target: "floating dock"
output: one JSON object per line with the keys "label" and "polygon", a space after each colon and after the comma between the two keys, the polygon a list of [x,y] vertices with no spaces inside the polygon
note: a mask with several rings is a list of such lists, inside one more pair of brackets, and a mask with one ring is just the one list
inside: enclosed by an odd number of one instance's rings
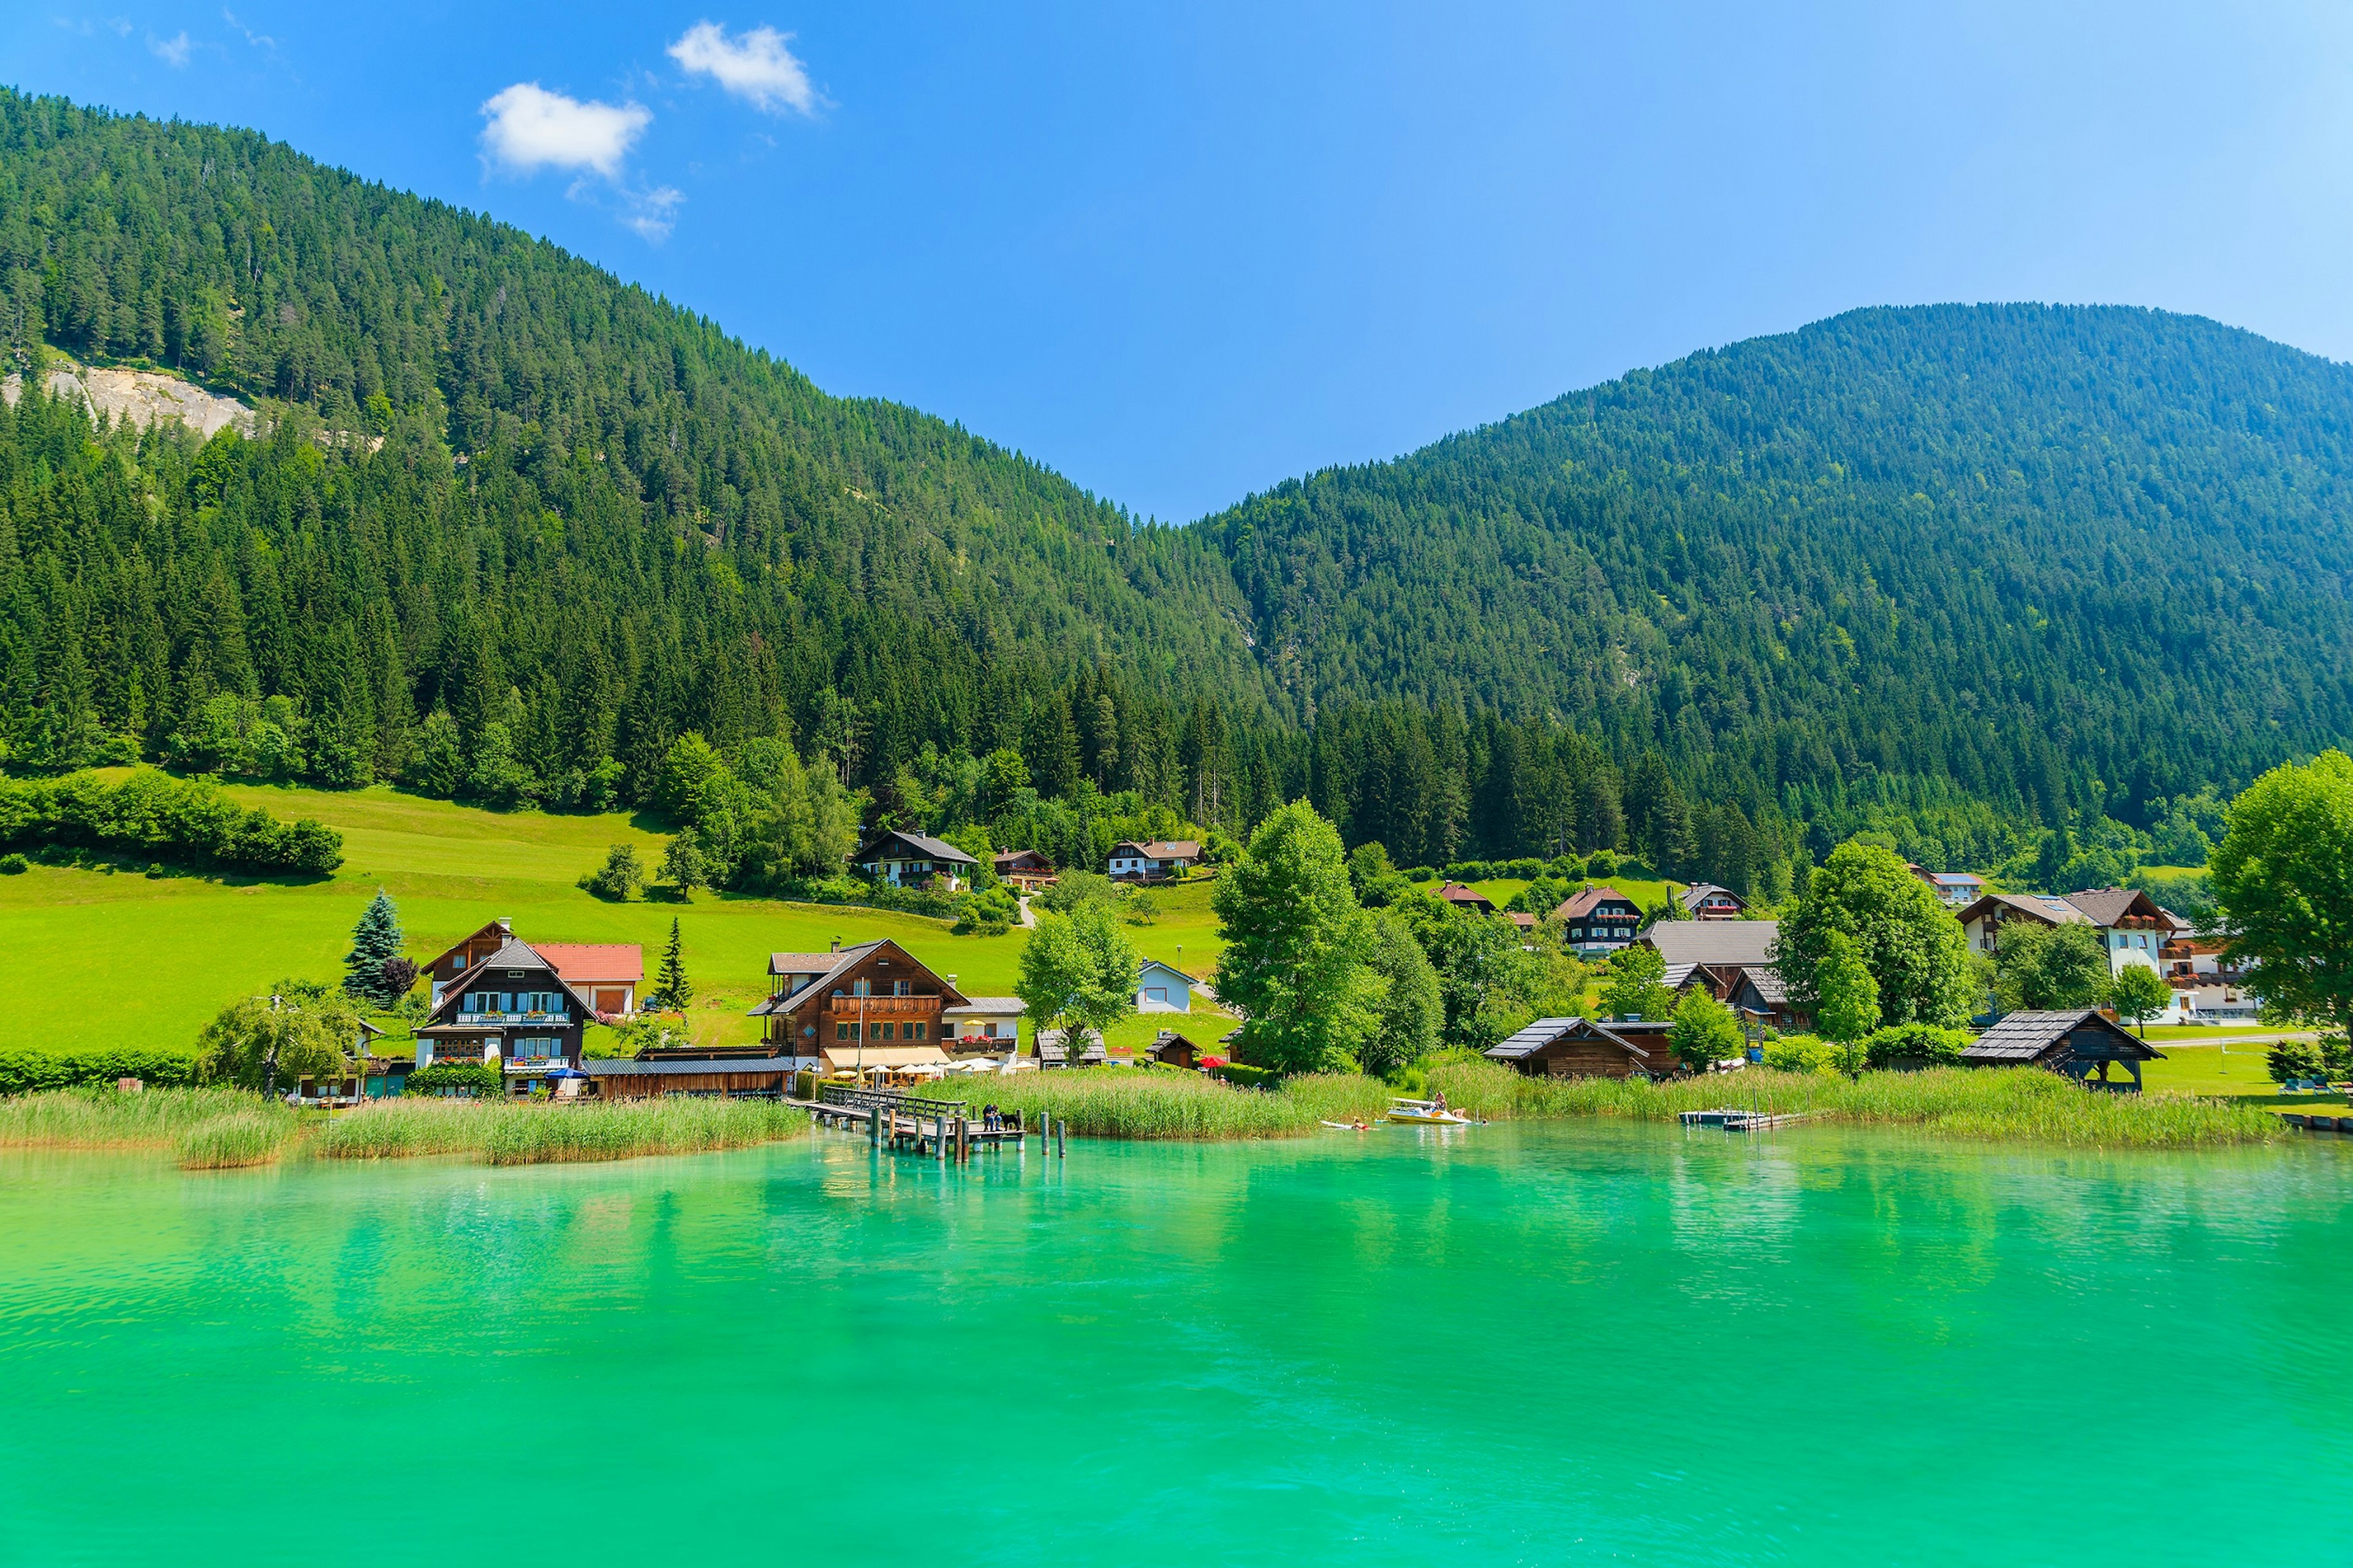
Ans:
{"label": "floating dock", "polygon": [[1704,1126],[1719,1127],[1725,1131],[1764,1131],[1800,1122],[1814,1115],[1811,1111],[1778,1113],[1734,1108],[1681,1112],[1679,1119],[1684,1127]]}

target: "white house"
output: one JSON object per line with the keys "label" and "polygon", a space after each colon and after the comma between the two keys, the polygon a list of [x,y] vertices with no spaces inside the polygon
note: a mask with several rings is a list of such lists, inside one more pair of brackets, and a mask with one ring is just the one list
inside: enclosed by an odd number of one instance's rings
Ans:
{"label": "white house", "polygon": [[1027,1008],[1019,997],[973,996],[961,1005],[943,1007],[941,1034],[943,1038],[962,1048],[1011,1048],[1018,1040],[1018,1026]]}
{"label": "white house", "polygon": [[1136,982],[1135,1005],[1137,1011],[1189,1013],[1192,982],[1188,976],[1156,960],[1146,960],[1140,968]]}
{"label": "white house", "polygon": [[1176,877],[1200,860],[1200,845],[1196,841],[1155,841],[1147,843],[1127,841],[1115,845],[1109,855],[1108,875],[1114,879],[1148,880]]}

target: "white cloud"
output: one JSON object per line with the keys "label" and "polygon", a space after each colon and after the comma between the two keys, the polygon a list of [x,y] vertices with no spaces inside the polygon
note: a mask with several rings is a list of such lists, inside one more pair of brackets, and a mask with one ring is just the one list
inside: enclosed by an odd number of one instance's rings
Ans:
{"label": "white cloud", "polygon": [[803,64],[786,47],[792,37],[763,25],[731,39],[720,25],[707,20],[697,23],[668,48],[668,54],[690,74],[709,75],[725,90],[773,113],[786,107],[807,115],[814,112],[818,99]]}
{"label": "white cloud", "polygon": [[643,193],[625,193],[630,209],[622,215],[622,221],[649,242],[657,244],[667,238],[674,226],[675,210],[685,200],[684,194],[673,187],[660,186]]}
{"label": "white cloud", "polygon": [[483,103],[481,112],[490,120],[482,133],[483,145],[492,160],[523,172],[546,167],[589,170],[614,179],[628,152],[652,119],[651,111],[633,102],[617,106],[592,100],[584,102],[531,83],[515,83]]}
{"label": "white cloud", "polygon": [[258,33],[240,21],[233,12],[224,7],[222,15],[227,23],[243,34],[249,46],[275,50],[276,47],[274,38],[269,36]]}
{"label": "white cloud", "polygon": [[188,64],[192,45],[188,34],[184,29],[174,38],[162,39],[150,35],[148,44],[150,50],[175,68],[185,68]]}

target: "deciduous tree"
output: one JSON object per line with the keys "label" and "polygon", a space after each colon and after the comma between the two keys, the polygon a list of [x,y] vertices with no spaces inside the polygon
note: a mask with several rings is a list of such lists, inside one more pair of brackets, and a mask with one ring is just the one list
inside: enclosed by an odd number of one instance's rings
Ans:
{"label": "deciduous tree", "polygon": [[2353,758],[2331,749],[2306,764],[2284,766],[2265,773],[2233,801],[2226,815],[2224,837],[2211,859],[2231,961],[2254,966],[2249,983],[2270,1016],[2324,1025],[2345,1033],[2353,1049]]}
{"label": "deciduous tree", "polygon": [[1211,899],[1227,944],[1217,971],[1217,992],[1243,1012],[1242,1046],[1251,1063],[1291,1073],[1345,1068],[1378,1025],[1382,982],[1367,962],[1374,936],[1370,917],[1358,904],[1348,881],[1338,832],[1303,799],[1274,810],[1254,833],[1243,860],[1224,869]]}

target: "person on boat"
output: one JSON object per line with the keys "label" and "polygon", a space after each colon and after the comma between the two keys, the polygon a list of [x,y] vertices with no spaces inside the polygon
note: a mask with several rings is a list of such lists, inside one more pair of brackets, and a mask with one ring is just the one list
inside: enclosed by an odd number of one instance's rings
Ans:
{"label": "person on boat", "polygon": [[1447,1101],[1442,1089],[1433,1091],[1433,1097],[1430,1104],[1434,1112],[1442,1115],[1448,1110]]}

